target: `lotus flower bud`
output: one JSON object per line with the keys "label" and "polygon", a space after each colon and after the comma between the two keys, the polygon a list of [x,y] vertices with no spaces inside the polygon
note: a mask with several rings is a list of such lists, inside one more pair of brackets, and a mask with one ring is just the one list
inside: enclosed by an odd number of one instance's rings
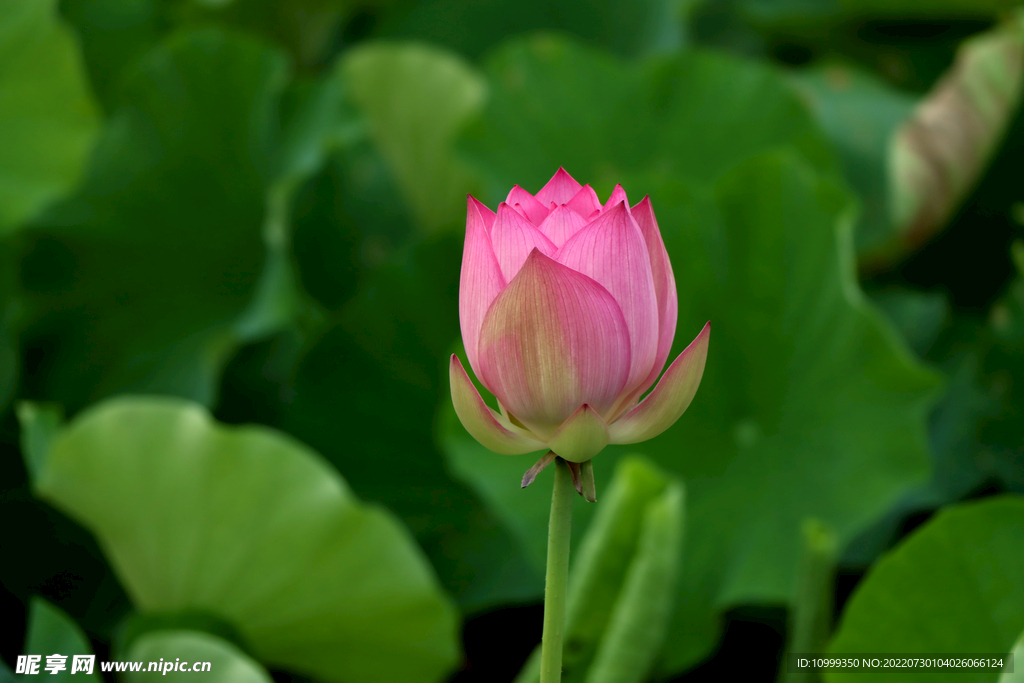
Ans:
{"label": "lotus flower bud", "polygon": [[498,399],[500,412],[487,407],[456,355],[451,356],[450,375],[454,408],[467,431],[489,450],[505,454],[519,454],[548,449],[571,463],[587,462],[609,443],[626,444],[648,440],[671,426],[688,407],[698,387],[705,365],[710,322],[673,362],[652,392],[642,402],[638,401],[662,373],[673,341],[677,319],[677,296],[673,271],[648,197],[631,208],[620,185],[603,206],[591,186],[582,186],[561,168],[535,196],[516,185],[495,213],[469,196],[459,301],[461,330],[470,366],[482,384]]}

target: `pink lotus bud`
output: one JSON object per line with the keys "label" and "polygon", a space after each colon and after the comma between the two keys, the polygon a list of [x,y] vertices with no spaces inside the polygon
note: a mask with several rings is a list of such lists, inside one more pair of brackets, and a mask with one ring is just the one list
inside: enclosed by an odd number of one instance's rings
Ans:
{"label": "pink lotus bud", "polygon": [[675,360],[655,388],[641,403],[637,400],[655,382],[664,366],[674,337],[677,318],[677,296],[673,271],[648,197],[630,209],[625,191],[618,185],[603,207],[590,186],[582,186],[561,168],[535,196],[516,185],[495,213],[470,196],[460,286],[460,325],[469,363],[481,382],[499,401],[500,413],[487,407],[454,354],[450,362],[451,385],[454,407],[466,430],[488,449],[505,454],[522,454],[548,448],[569,462],[586,462],[610,443],[636,443],[659,435],[679,418],[694,397],[705,366],[710,322]]}

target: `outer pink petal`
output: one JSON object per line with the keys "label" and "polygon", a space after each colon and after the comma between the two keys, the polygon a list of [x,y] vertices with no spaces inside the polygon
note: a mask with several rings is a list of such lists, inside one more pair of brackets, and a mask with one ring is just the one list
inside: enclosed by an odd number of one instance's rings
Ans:
{"label": "outer pink petal", "polygon": [[510,206],[520,205],[525,215],[534,225],[539,225],[546,217],[549,211],[546,202],[542,203],[536,198],[528,192],[516,184],[507,196],[506,203]]}
{"label": "outer pink petal", "polygon": [[581,463],[589,460],[599,453],[609,442],[609,436],[605,422],[595,410],[585,403],[562,424],[548,442],[547,446],[559,456],[570,462]]}
{"label": "outer pink petal", "polygon": [[678,296],[672,267],[655,216],[649,196],[633,207],[631,212],[643,235],[649,252],[657,300],[659,319],[659,339],[657,355],[651,372],[640,389],[641,394],[654,383],[664,366],[671,348],[676,328],[678,311]]}
{"label": "outer pink petal", "polygon": [[658,349],[658,310],[650,259],[641,231],[629,214],[625,203],[621,203],[600,216],[571,238],[558,252],[557,261],[596,280],[611,293],[624,315],[629,333],[632,360],[628,379],[623,392],[627,394],[636,389],[651,372]]}
{"label": "outer pink petal", "polygon": [[620,184],[617,184],[613,190],[608,200],[604,205],[602,211],[606,212],[612,208],[616,207],[620,203],[625,203],[628,209],[629,204],[627,196],[624,190]]}
{"label": "outer pink petal", "polygon": [[710,332],[710,321],[671,365],[653,391],[637,406],[623,417],[609,425],[610,442],[616,444],[629,444],[648,440],[660,434],[677,421],[690,404],[700,383],[705,366]]}
{"label": "outer pink petal", "polygon": [[589,184],[582,187],[580,191],[571,199],[565,204],[571,209],[577,213],[586,220],[590,220],[595,212],[601,211],[602,206],[596,193]]}
{"label": "outer pink petal", "polygon": [[470,195],[468,195],[468,204],[476,207],[482,218],[488,234],[489,234],[496,217],[495,212],[491,211],[488,207]]}
{"label": "outer pink petal", "polygon": [[554,175],[536,195],[536,199],[546,207],[551,203],[558,205],[566,204],[580,191],[581,185],[567,173],[561,166]]}
{"label": "outer pink petal", "polygon": [[514,279],[495,300],[484,320],[479,343],[482,382],[493,392],[508,412],[541,438],[547,439],[582,404],[587,403],[600,413],[610,410],[623,387],[630,368],[629,338],[625,319],[611,294],[594,280],[554,261],[537,250],[533,250]]}
{"label": "outer pink petal", "polygon": [[537,451],[546,447],[543,443],[511,431],[500,424],[493,412],[485,403],[466,373],[458,357],[453,353],[450,362],[450,381],[453,404],[457,415],[465,428],[475,439],[488,449],[501,454],[515,455]]}
{"label": "outer pink petal", "polygon": [[586,226],[587,222],[577,213],[564,205],[555,207],[539,227],[540,231],[546,235],[556,247],[560,247],[570,238]]}
{"label": "outer pink petal", "polygon": [[502,202],[499,206],[494,226],[491,232],[491,243],[505,281],[510,282],[519,271],[531,251],[536,248],[546,255],[552,255],[557,251],[557,247],[535,226],[507,204]]}
{"label": "outer pink petal", "polygon": [[461,331],[469,362],[475,373],[479,376],[480,368],[478,360],[478,340],[482,322],[487,311],[494,299],[505,286],[506,281],[501,272],[499,264],[493,251],[486,224],[486,214],[480,209],[490,210],[469,196],[467,210],[467,224],[460,278],[459,305]]}

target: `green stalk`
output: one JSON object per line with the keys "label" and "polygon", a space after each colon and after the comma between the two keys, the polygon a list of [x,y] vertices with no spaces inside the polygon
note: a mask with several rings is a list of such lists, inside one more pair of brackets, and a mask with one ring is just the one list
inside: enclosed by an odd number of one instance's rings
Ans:
{"label": "green stalk", "polygon": [[575,490],[570,469],[562,458],[556,458],[554,483],[549,526],[541,663],[540,683],[561,683],[563,643],[565,634],[565,617],[573,498]]}
{"label": "green stalk", "polygon": [[[833,585],[838,546],[835,533],[829,525],[815,518],[804,519],[801,530],[803,545],[797,576],[797,590],[790,622],[790,640],[787,654],[823,653],[828,641],[832,616]],[[820,683],[821,677],[816,669],[788,673],[784,680],[788,683]],[[783,659],[783,666],[787,666],[789,657]]]}

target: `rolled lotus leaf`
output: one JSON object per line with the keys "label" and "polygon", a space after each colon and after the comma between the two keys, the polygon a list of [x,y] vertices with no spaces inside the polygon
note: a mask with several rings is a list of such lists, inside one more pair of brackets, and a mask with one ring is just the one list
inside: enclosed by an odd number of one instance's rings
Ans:
{"label": "rolled lotus leaf", "polygon": [[997,28],[966,41],[959,50],[953,65],[919,104],[911,117],[897,129],[889,149],[890,217],[904,248],[913,249],[933,237],[949,220],[984,172],[1019,103],[1024,72],[1024,12],[1018,12]]}

